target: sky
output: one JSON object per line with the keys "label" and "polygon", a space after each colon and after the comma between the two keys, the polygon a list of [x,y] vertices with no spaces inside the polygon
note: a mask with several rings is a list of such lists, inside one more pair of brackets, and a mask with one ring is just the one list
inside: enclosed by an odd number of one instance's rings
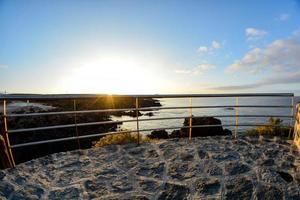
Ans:
{"label": "sky", "polygon": [[292,0],[253,0],[249,1],[217,0],[178,1],[174,0],[117,0],[42,0],[0,0],[0,92],[15,93],[97,93],[120,94],[155,94],[178,93],[293,92],[300,96],[300,1]]}

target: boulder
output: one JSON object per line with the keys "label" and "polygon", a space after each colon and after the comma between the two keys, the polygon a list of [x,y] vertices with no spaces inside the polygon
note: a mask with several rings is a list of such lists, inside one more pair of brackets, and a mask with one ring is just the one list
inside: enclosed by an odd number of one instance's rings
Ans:
{"label": "boulder", "polygon": [[147,116],[151,117],[154,116],[154,113],[152,112],[148,112],[143,115]]}
{"label": "boulder", "polygon": [[176,130],[172,131],[169,137],[172,138],[181,138],[188,137],[188,133],[186,132],[184,132],[180,130]]}
{"label": "boulder", "polygon": [[[231,131],[227,129],[223,129],[222,125],[221,120],[217,119],[213,117],[195,117],[193,118],[192,119],[192,124],[193,126],[202,125],[218,125],[220,126],[210,127],[193,127],[192,130],[192,137],[202,137],[207,136],[226,135],[231,135],[232,133]],[[170,138],[176,138],[189,137],[189,128],[182,128],[179,130],[175,130],[170,134]],[[185,118],[184,123],[183,125],[186,127],[190,126],[189,125],[190,118]]]}
{"label": "boulder", "polygon": [[[213,117],[194,117],[192,120],[192,124],[193,126],[202,125],[218,125],[220,126],[210,127],[196,127],[192,128],[192,137],[203,137],[208,136],[227,135],[232,135],[232,132],[228,129],[223,129],[222,125],[221,120],[217,119]],[[173,130],[169,137],[172,138],[180,138],[189,137],[189,128],[182,128],[179,130]],[[182,124],[186,127],[190,126],[189,125],[190,118],[188,117],[184,119],[184,124]]]}
{"label": "boulder", "polygon": [[[136,111],[128,111],[123,114],[125,115],[133,117],[136,117]],[[142,114],[139,110],[138,112],[138,116],[142,116]]]}
{"label": "boulder", "polygon": [[[196,117],[192,118],[192,124],[193,126],[202,125],[218,125],[220,126],[210,127],[196,127],[192,128],[192,137],[207,136],[224,135],[224,131],[222,125],[221,120],[217,119],[213,117]],[[189,124],[190,118],[185,118],[184,122],[184,126],[189,126]],[[181,131],[187,133],[189,132],[189,128],[182,128]]]}
{"label": "boulder", "polygon": [[168,132],[166,130],[162,129],[163,130],[156,130],[152,131],[150,135],[148,135],[149,138],[154,139],[168,139],[169,137]]}

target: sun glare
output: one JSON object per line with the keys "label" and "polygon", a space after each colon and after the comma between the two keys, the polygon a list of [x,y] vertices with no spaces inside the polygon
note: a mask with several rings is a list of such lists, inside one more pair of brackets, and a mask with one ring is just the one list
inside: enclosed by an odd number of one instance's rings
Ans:
{"label": "sun glare", "polygon": [[81,64],[77,67],[73,69],[71,73],[62,79],[61,87],[68,93],[95,93],[118,94],[126,94],[157,93],[159,89],[160,80],[153,81],[155,74],[151,71],[149,67],[145,67],[146,63],[141,60],[132,57],[108,56],[104,56],[94,61],[90,62],[85,62]]}

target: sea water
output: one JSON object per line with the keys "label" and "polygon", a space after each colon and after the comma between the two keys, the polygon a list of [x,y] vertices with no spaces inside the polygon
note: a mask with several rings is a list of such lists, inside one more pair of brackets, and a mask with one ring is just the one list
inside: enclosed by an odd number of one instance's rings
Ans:
{"label": "sea water", "polygon": [[[203,116],[226,115],[234,115],[237,113],[240,115],[283,115],[285,116],[292,115],[292,108],[217,108],[194,108],[192,111],[193,116]],[[238,97],[238,105],[265,105],[269,106],[274,105],[281,105],[290,106],[292,103],[292,97]],[[139,123],[139,129],[153,129],[171,127],[179,127],[183,126],[184,119],[173,119],[171,120],[163,120],[141,121]],[[192,106],[212,106],[235,105],[237,104],[235,97],[230,98],[226,97],[226,98],[221,97],[215,98],[192,98]],[[191,114],[189,109],[165,109],[157,110],[152,111],[154,116],[141,115],[138,119],[147,119],[171,117],[187,117]],[[163,107],[190,106],[190,98],[172,99],[159,99]],[[238,117],[238,124],[264,124],[268,123],[268,117]],[[216,117],[222,121],[222,125],[235,124],[237,118],[233,117]],[[119,130],[129,129],[130,130],[136,130],[136,122],[127,122],[119,126]],[[112,120],[128,120],[135,119],[135,117],[125,116],[117,117],[119,116],[112,116]],[[283,124],[289,125],[294,123],[288,118],[279,118],[283,120]],[[241,132],[254,127],[243,126],[238,127],[238,131]],[[294,102],[295,104],[300,101],[300,97],[295,97]],[[232,130],[236,127],[233,126],[229,127],[223,127]],[[141,112],[143,115],[148,112]]]}

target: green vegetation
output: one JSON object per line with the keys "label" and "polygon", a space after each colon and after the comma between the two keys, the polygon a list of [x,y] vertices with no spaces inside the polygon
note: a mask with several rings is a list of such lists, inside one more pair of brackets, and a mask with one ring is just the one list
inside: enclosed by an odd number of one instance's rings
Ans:
{"label": "green vegetation", "polygon": [[290,132],[290,130],[292,134],[293,129],[291,130],[291,128],[282,124],[283,121],[281,119],[277,118],[272,118],[272,117],[268,119],[268,124],[264,126],[260,126],[247,131],[246,130],[246,135],[266,135],[273,136],[288,137]]}
{"label": "green vegetation", "polygon": [[[135,133],[118,133],[104,136],[98,141],[94,143],[94,147],[101,147],[109,145],[118,144],[119,144],[138,143],[138,133],[134,132]],[[155,140],[149,138],[148,137],[141,134],[140,135],[140,139],[139,137],[140,143],[147,142],[151,142]]]}

